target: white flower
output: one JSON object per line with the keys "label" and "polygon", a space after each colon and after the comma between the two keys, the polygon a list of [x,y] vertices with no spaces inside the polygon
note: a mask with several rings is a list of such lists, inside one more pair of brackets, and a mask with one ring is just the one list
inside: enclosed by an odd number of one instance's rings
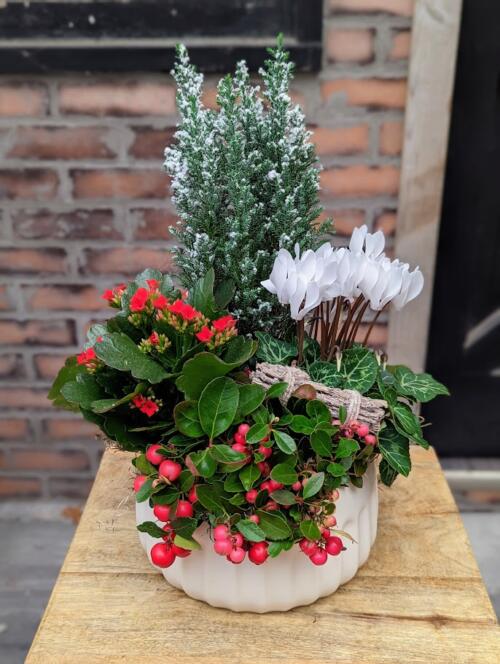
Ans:
{"label": "white flower", "polygon": [[423,275],[418,266],[410,273],[408,264],[402,264],[402,285],[400,291],[392,302],[395,308],[398,310],[402,309],[406,304],[417,297],[423,289],[424,281]]}
{"label": "white flower", "polygon": [[382,255],[385,247],[385,237],[382,231],[378,231],[372,234],[368,232],[367,225],[362,226],[354,229],[352,233],[349,248],[352,253],[356,254],[364,252],[367,257],[375,259]]}

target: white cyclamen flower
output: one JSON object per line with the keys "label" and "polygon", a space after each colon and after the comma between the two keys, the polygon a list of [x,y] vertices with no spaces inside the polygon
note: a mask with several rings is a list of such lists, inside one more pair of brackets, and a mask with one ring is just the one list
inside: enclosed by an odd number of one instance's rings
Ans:
{"label": "white cyclamen flower", "polygon": [[399,292],[392,301],[394,307],[398,310],[402,309],[406,304],[417,297],[423,289],[424,281],[423,275],[418,266],[410,273],[408,264],[402,264],[402,285]]}
{"label": "white cyclamen flower", "polygon": [[369,258],[375,259],[383,255],[383,251],[385,247],[385,237],[382,231],[378,231],[372,234],[368,232],[366,224],[353,230],[349,246],[350,251],[355,254],[362,253],[362,252]]}

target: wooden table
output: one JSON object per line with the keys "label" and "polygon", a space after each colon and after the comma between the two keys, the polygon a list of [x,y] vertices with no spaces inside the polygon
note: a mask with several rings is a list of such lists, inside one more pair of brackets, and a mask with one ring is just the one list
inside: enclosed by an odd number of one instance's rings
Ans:
{"label": "wooden table", "polygon": [[381,502],[378,538],[368,562],[353,580],[329,597],[290,612],[262,615],[233,613],[201,604],[168,585],[148,562],[139,543],[135,527],[128,454],[107,450],[82,518],[26,661],[30,664],[117,662],[187,664],[353,663],[441,664],[442,663],[500,663],[499,628],[454,502],[434,453],[416,448],[413,453],[414,471],[409,479],[399,478],[392,489],[380,488]]}

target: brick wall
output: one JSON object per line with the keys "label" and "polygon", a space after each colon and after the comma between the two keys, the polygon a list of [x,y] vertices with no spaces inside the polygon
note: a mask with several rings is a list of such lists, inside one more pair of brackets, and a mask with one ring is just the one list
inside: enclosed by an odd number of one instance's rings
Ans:
{"label": "brick wall", "polygon": [[[162,153],[175,127],[175,90],[169,77],[159,75],[75,76],[0,77],[0,342],[0,498],[24,497],[77,498],[87,495],[102,447],[94,438],[94,427],[66,413],[51,410],[45,392],[66,356],[82,347],[86,325],[108,314],[99,295],[104,288],[148,266],[169,269],[168,228],[175,215],[169,203],[169,180],[161,171]],[[392,235],[395,225],[412,8],[412,0],[325,0],[324,65],[319,75],[298,75],[294,83],[293,96],[304,106],[323,165],[322,195],[327,214],[334,216],[339,239],[350,233],[354,226],[365,222]],[[372,338],[383,346],[387,328],[380,324]],[[214,79],[208,79],[206,102],[214,105]]]}

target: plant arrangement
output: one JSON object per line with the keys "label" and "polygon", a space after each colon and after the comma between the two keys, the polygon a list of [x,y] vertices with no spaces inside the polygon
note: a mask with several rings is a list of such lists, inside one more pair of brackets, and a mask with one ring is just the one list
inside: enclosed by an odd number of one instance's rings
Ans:
{"label": "plant arrangement", "polygon": [[[383,233],[370,234],[365,226],[354,231],[348,248],[334,249],[328,242],[318,247],[318,234],[309,227],[317,213],[315,161],[299,111],[291,108],[287,92],[292,69],[280,44],[263,72],[267,105],[261,101],[256,87],[250,86],[245,65],[239,64],[235,77],[223,79],[219,86],[220,113],[201,108],[201,79],[180,47],[176,76],[182,123],[175,146],[167,151],[167,168],[173,174],[175,197],[183,224],[177,232],[184,245],[176,253],[183,290],[174,285],[174,277],[150,269],[102,294],[117,315],[88,331],[88,342],[79,355],[69,358],[57,377],[49,395],[55,406],[77,411],[100,428],[108,442],[133,454],[135,500],[150,504],[155,518],[137,527],[159,541],[151,548],[152,563],[164,569],[199,549],[197,530],[209,529],[214,552],[236,565],[247,558],[257,566],[297,545],[313,565],[322,565],[351,545],[351,538],[334,516],[344,486],[362,487],[365,472],[378,459],[381,481],[389,487],[399,474],[407,477],[411,469],[410,444],[427,447],[417,405],[448,391],[428,374],[415,374],[408,367],[387,365],[387,358],[367,345],[376,318],[391,303],[398,309],[418,295],[424,282],[420,271],[385,256]],[[365,316],[370,316],[367,333],[358,339]],[[288,253],[295,243],[295,257]]]}

